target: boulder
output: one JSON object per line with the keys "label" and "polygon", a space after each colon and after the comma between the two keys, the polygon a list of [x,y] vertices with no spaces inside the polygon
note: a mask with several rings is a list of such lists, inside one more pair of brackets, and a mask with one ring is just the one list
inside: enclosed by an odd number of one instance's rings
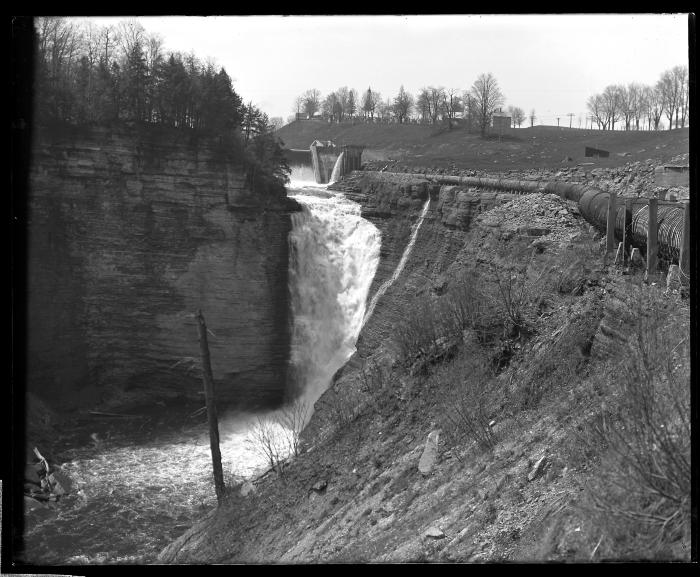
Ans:
{"label": "boulder", "polygon": [[437,527],[431,526],[422,534],[426,537],[436,539],[442,539],[446,537],[443,531]]}
{"label": "boulder", "polygon": [[249,481],[245,481],[242,485],[240,489],[240,495],[244,497],[250,494],[252,494],[256,492],[256,487]]}
{"label": "boulder", "polygon": [[321,480],[313,485],[312,489],[316,492],[319,493],[324,492],[327,487],[327,481],[325,480]]}
{"label": "boulder", "polygon": [[528,475],[528,481],[534,481],[538,476],[542,474],[547,464],[547,456],[543,456],[536,461]]}
{"label": "boulder", "polygon": [[425,476],[429,475],[432,470],[436,460],[438,452],[439,432],[438,430],[434,430],[429,434],[422,454],[418,466],[419,471]]}

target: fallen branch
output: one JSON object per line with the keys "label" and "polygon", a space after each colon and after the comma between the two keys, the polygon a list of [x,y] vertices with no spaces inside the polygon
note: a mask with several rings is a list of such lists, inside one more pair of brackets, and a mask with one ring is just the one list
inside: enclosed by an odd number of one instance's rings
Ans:
{"label": "fallen branch", "polygon": [[90,414],[98,416],[104,416],[122,418],[144,418],[144,415],[140,415],[120,414],[107,412],[93,411],[88,411]]}
{"label": "fallen branch", "polygon": [[598,542],[592,552],[590,556],[591,561],[594,557],[603,539],[603,535],[602,534]]}
{"label": "fallen branch", "polygon": [[42,456],[37,447],[34,447],[33,450],[34,453],[41,463],[44,465],[47,476],[49,474],[50,470],[47,460]]}

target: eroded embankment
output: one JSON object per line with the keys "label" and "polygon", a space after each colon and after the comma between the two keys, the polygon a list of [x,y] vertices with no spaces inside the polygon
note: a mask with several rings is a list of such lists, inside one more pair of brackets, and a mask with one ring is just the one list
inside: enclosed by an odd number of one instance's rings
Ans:
{"label": "eroded embankment", "polygon": [[[406,230],[429,194],[432,202],[403,274],[393,284],[364,328],[356,355],[317,405],[317,412],[306,434],[306,451],[286,467],[282,477],[270,475],[255,483],[256,490],[243,497],[236,490],[215,515],[194,528],[161,553],[163,563],[556,560],[615,558],[687,558],[689,506],[685,500],[654,547],[640,528],[614,522],[606,502],[646,513],[632,491],[619,495],[610,479],[637,489],[639,479],[620,465],[608,450],[613,438],[596,439],[592,425],[606,419],[616,422],[630,411],[616,412],[628,396],[622,394],[636,364],[617,369],[618,360],[636,358],[637,335],[662,334],[660,349],[674,356],[673,372],[679,410],[660,420],[675,436],[680,461],[690,455],[683,435],[689,368],[687,345],[688,310],[677,291],[664,294],[656,287],[641,284],[633,270],[602,269],[598,238],[564,200],[554,196],[522,196],[480,211],[477,192],[465,190],[432,190],[419,180],[396,182],[384,177],[362,181],[358,196],[368,217],[374,218],[390,248],[392,230]],[[671,518],[674,504],[657,498],[653,505]],[[381,255],[399,261],[402,244],[396,241],[396,248]],[[384,264],[374,286],[386,279],[393,267]],[[663,330],[648,332],[649,321],[663,319]],[[690,491],[681,473],[680,496]],[[402,227],[391,223],[396,218],[406,220]]]}

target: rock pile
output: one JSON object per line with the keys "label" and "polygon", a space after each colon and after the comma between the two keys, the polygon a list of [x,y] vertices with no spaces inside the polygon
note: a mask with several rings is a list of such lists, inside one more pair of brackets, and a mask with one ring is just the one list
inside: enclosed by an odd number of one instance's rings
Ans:
{"label": "rock pile", "polygon": [[476,221],[487,226],[498,227],[504,232],[512,232],[558,243],[565,243],[574,238],[579,232],[577,225],[577,216],[578,210],[556,195],[552,194],[531,194],[517,197],[478,216]]}

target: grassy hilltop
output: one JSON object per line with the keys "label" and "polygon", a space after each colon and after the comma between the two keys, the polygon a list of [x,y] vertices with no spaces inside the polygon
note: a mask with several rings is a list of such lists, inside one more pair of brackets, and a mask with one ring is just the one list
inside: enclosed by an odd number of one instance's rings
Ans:
{"label": "grassy hilltop", "polygon": [[[656,132],[640,131],[599,131],[539,126],[511,130],[499,140],[498,135],[483,139],[476,133],[470,133],[460,127],[451,129],[429,125],[369,124],[331,124],[320,121],[295,121],[275,132],[286,148],[305,149],[315,140],[331,140],[337,144],[361,144],[368,147],[363,155],[364,160],[383,159],[397,160],[418,166],[454,166],[458,168],[501,169],[550,168],[573,163],[592,162],[601,167],[614,167],[630,162],[647,160],[666,161],[689,150],[689,129]],[[609,158],[585,158],[584,153],[586,146],[610,151]]]}

